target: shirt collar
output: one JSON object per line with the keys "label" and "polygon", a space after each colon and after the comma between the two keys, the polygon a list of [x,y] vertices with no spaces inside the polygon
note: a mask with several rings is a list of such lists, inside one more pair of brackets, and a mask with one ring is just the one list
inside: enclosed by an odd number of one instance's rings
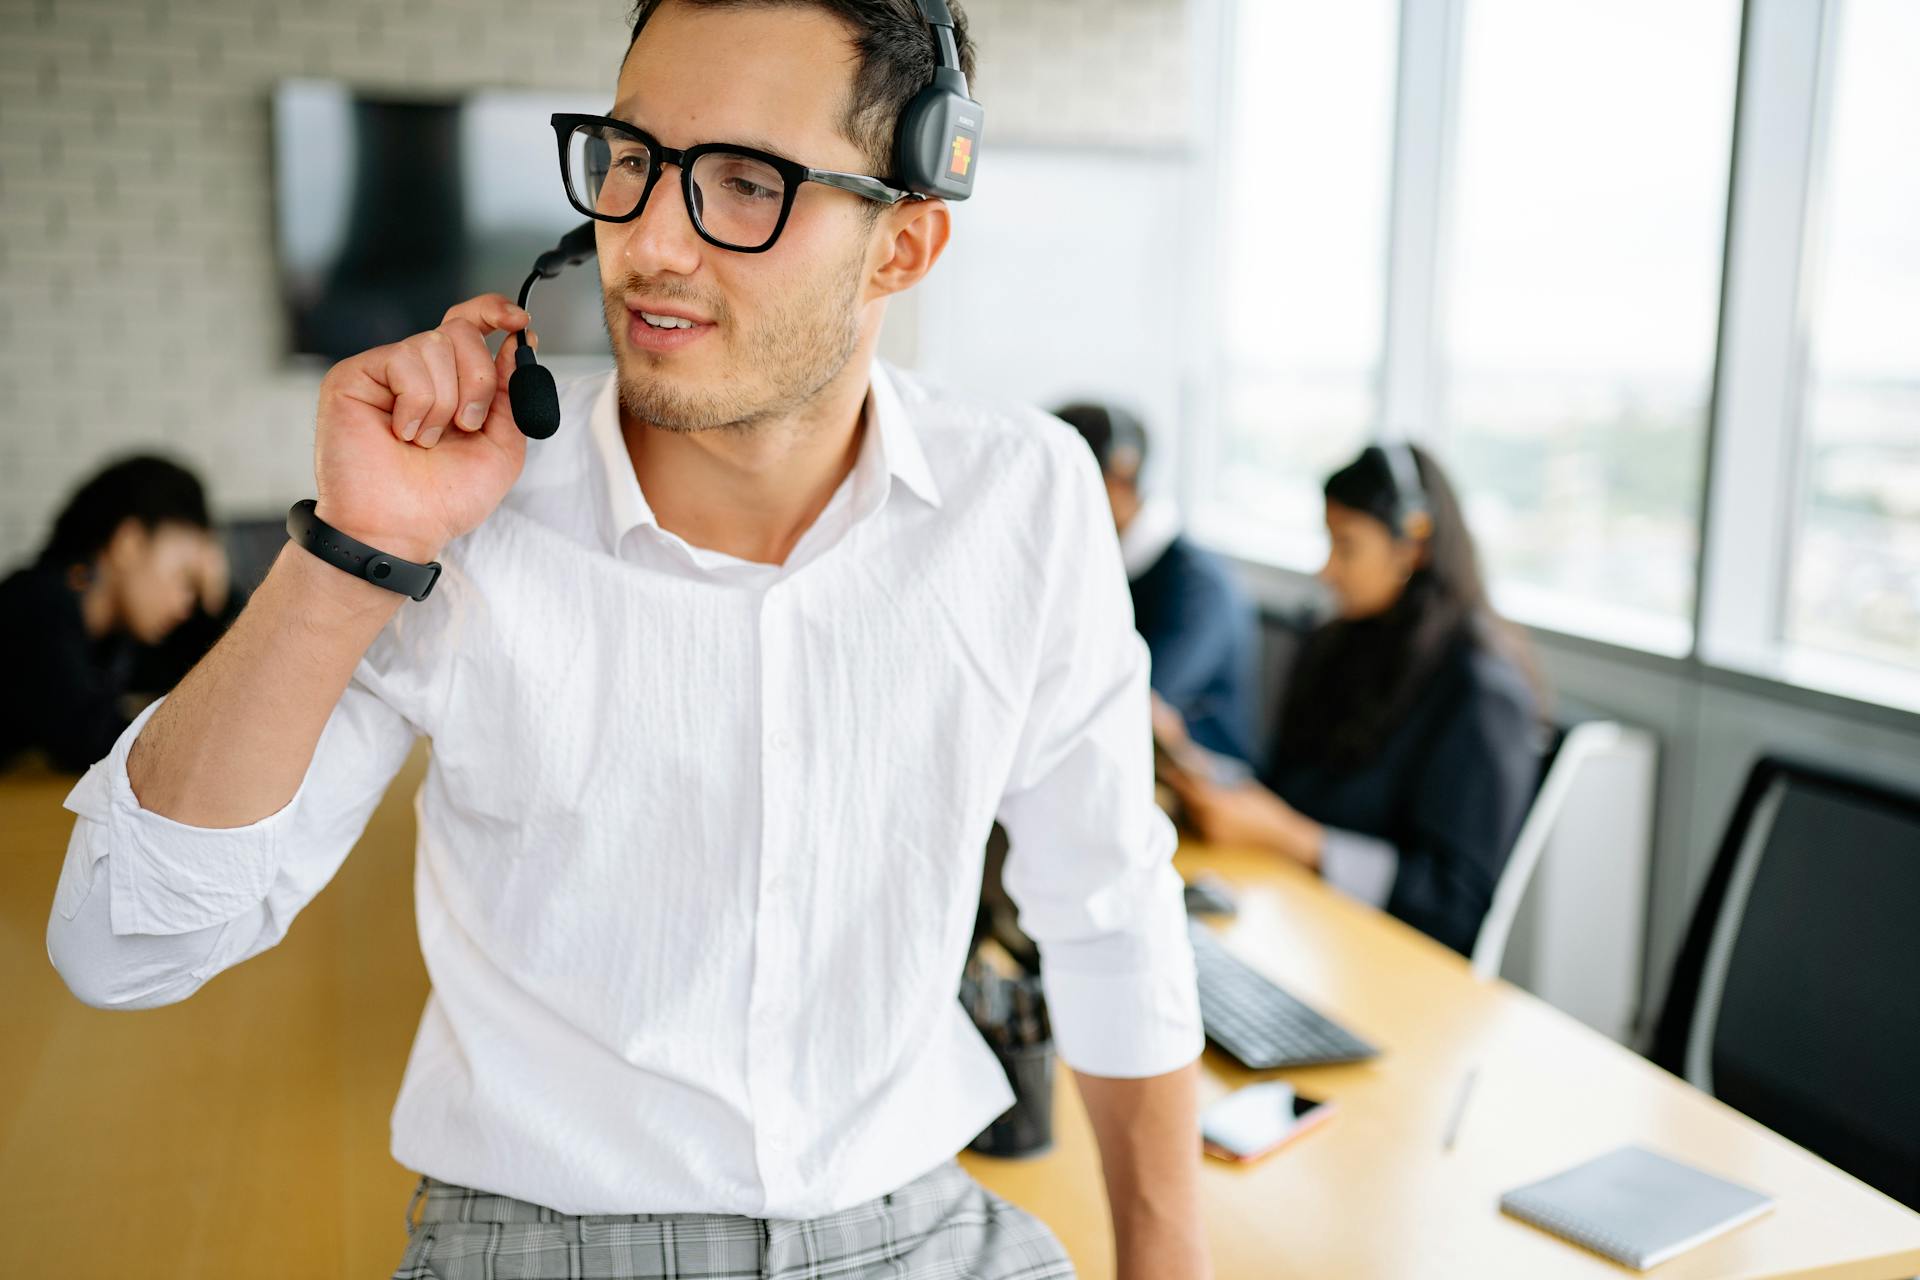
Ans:
{"label": "shirt collar", "polygon": [[[897,479],[929,506],[939,508],[942,500],[917,433],[887,367],[877,359],[871,365],[869,391],[861,410],[866,431],[850,478],[856,519],[878,509],[888,493],[880,478]],[[616,549],[635,528],[659,526],[637,480],[620,426],[617,374],[612,374],[592,406],[588,426],[603,465],[609,512],[608,544]]]}
{"label": "shirt collar", "polygon": [[617,549],[634,528],[656,525],[655,517],[641,490],[620,428],[619,415],[618,372],[610,374],[590,413],[589,429],[602,461],[604,482],[608,499],[608,546]]}
{"label": "shirt collar", "polygon": [[1173,503],[1163,498],[1148,498],[1141,506],[1120,536],[1123,563],[1130,582],[1141,577],[1156,565],[1178,535],[1180,526],[1178,510]]}
{"label": "shirt collar", "polygon": [[877,427],[882,460],[889,474],[902,482],[923,501],[936,509],[941,506],[941,494],[934,480],[919,437],[887,367],[876,358],[870,369],[870,387],[865,409],[868,428]]}

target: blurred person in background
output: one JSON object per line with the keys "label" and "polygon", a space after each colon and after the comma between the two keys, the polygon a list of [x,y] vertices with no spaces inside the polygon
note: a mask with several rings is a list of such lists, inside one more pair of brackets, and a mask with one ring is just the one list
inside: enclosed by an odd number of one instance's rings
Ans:
{"label": "blurred person in background", "polygon": [[1351,896],[1383,909],[1465,955],[1470,952],[1538,780],[1541,740],[1541,699],[1523,636],[1493,612],[1454,489],[1435,459],[1418,446],[1371,447],[1325,482],[1325,518],[1332,545],[1320,578],[1334,597],[1337,615],[1305,637],[1283,695],[1268,764],[1258,780],[1226,786],[1176,767],[1165,772],[1191,826],[1208,842],[1265,847],[1314,871]]}
{"label": "blurred person in background", "polygon": [[228,612],[228,568],[223,549],[211,531],[203,488],[192,472],[160,456],[134,456],[114,463],[84,483],[67,503],[36,561],[0,582],[0,666],[11,689],[0,715],[0,761],[36,749],[57,769],[79,772],[107,752],[130,721],[138,694],[162,692],[198,654],[175,659],[178,668],[168,672],[175,639],[196,620],[215,622]]}
{"label": "blurred person in background", "polygon": [[1082,401],[1059,408],[1055,414],[1081,433],[1101,467],[1130,585],[1135,625],[1149,646],[1156,726],[1163,721],[1211,753],[1249,764],[1255,760],[1258,633],[1254,611],[1221,561],[1181,535],[1177,509],[1168,499],[1142,496],[1140,480],[1147,453],[1147,436],[1141,421],[1121,407]]}

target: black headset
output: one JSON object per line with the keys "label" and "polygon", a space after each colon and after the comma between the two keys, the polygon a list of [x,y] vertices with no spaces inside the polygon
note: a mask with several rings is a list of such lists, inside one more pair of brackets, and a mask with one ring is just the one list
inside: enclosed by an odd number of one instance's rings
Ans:
{"label": "black headset", "polygon": [[1395,493],[1398,521],[1397,533],[1404,537],[1408,534],[1410,521],[1416,514],[1431,520],[1430,504],[1420,474],[1417,457],[1411,444],[1405,441],[1391,441],[1381,445]]}
{"label": "black headset", "polygon": [[977,153],[984,120],[984,109],[971,97],[960,59],[953,19],[944,0],[918,0],[918,7],[935,41],[935,68],[932,80],[906,105],[897,126],[895,151],[896,183],[910,192],[952,200],[965,200],[971,195],[977,167]]}
{"label": "black headset", "polygon": [[[972,194],[985,109],[971,98],[959,54],[954,22],[945,0],[916,0],[935,44],[935,68],[932,79],[905,107],[896,127],[895,184],[917,195],[964,201]],[[558,429],[560,418],[557,389],[550,371],[538,364],[532,348],[516,334],[515,366],[508,388],[513,417],[522,434],[532,439],[549,439]],[[596,255],[594,224],[590,219],[566,234],[554,248],[541,255],[521,287],[517,301],[524,310],[536,280],[555,278],[566,266],[579,265]]]}
{"label": "black headset", "polygon": [[1105,402],[1082,401],[1068,404],[1053,411],[1055,415],[1076,429],[1088,445],[1103,473],[1109,473],[1120,454],[1132,451],[1136,466],[1143,464],[1147,453],[1148,438],[1143,422],[1126,408]]}

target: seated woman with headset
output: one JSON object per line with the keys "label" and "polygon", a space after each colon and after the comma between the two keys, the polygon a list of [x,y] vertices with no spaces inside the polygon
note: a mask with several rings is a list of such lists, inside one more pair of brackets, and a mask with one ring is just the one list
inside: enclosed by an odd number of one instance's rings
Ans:
{"label": "seated woman with headset", "polygon": [[1156,733],[1169,750],[1165,779],[1178,795],[1190,826],[1211,843],[1262,846],[1318,872],[1334,887],[1387,911],[1465,955],[1470,952],[1538,779],[1541,713],[1523,640],[1492,611],[1453,489],[1431,456],[1412,446],[1370,447],[1324,485],[1331,551],[1321,577],[1337,601],[1338,615],[1305,637],[1282,702],[1268,762],[1258,781],[1222,782],[1215,771],[1170,763],[1193,759],[1175,718],[1156,708]]}

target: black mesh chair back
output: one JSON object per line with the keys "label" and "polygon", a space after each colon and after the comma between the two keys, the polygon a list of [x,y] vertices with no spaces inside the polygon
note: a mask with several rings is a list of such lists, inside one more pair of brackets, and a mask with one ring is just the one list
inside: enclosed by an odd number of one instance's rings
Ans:
{"label": "black mesh chair back", "polygon": [[1914,1208],[1920,1209],[1920,797],[1769,757],[1755,765],[1704,888],[1678,961],[1654,1045],[1654,1060],[1768,1127]]}

